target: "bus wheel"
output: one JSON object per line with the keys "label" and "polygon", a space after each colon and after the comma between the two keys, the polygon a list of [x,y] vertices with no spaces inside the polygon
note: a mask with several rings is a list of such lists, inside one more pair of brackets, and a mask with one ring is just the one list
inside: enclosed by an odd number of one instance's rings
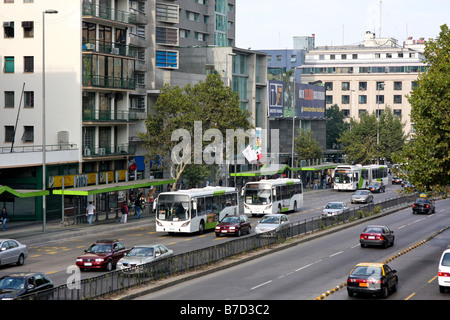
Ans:
{"label": "bus wheel", "polygon": [[277,213],[281,213],[281,207],[279,204]]}
{"label": "bus wheel", "polygon": [[293,211],[296,212],[297,212],[297,203],[295,200],[294,204],[294,208]]}
{"label": "bus wheel", "polygon": [[200,221],[198,233],[201,234],[203,234],[204,230],[204,224],[203,220],[201,221]]}

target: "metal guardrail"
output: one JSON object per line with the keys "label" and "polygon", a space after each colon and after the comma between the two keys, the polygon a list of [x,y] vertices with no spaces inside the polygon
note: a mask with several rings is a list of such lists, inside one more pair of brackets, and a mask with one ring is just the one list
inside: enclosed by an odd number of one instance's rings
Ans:
{"label": "metal guardrail", "polygon": [[376,213],[400,205],[413,202],[417,195],[410,195],[388,199],[384,201],[352,208],[336,217],[327,218],[315,217],[294,222],[284,229],[278,232],[247,236],[239,238],[216,245],[176,255],[172,257],[127,269],[127,271],[117,270],[95,277],[82,280],[76,283],[63,285],[42,292],[19,297],[23,300],[84,300],[97,298],[137,286],[178,274],[183,273],[230,258],[230,257],[284,242],[290,238],[360,219],[372,212]]}

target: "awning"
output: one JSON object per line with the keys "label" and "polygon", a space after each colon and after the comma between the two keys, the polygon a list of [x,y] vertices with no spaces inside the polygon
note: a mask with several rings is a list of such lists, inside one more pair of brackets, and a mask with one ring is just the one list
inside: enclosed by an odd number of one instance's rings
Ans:
{"label": "awning", "polygon": [[254,176],[252,177],[269,175],[282,174],[286,170],[295,171],[293,172],[300,171],[316,171],[321,170],[332,169],[336,168],[338,164],[324,164],[322,165],[312,166],[292,168],[288,165],[268,165],[270,166],[265,165],[260,169],[255,171],[251,171],[235,173],[230,173],[230,176],[244,177]]}
{"label": "awning", "polygon": [[174,179],[167,180],[161,179],[143,179],[141,180],[135,180],[123,182],[105,184],[95,185],[83,187],[63,189],[53,190],[53,194],[62,195],[70,195],[85,196],[110,192],[140,188],[146,188],[152,186],[164,185],[176,182]]}
{"label": "awning", "polygon": [[23,198],[34,197],[38,196],[49,195],[49,190],[42,190],[20,189],[14,189],[10,187],[6,186],[0,186],[0,201],[11,201],[15,199],[16,198]]}

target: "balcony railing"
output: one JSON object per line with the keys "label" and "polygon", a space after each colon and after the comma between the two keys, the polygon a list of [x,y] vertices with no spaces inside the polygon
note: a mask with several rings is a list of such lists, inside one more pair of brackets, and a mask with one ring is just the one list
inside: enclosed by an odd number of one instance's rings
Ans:
{"label": "balcony railing", "polygon": [[92,87],[104,88],[119,89],[132,90],[136,90],[136,83],[134,79],[130,78],[115,77],[111,76],[111,77],[95,75],[83,75],[83,86]]}
{"label": "balcony railing", "polygon": [[92,40],[88,41],[83,41],[82,49],[86,52],[92,52],[108,54],[117,55],[126,57],[137,58],[137,48],[126,45],[121,43],[117,43],[107,42],[99,40]]}
{"label": "balcony railing", "polygon": [[96,5],[92,3],[83,3],[83,11],[82,13],[83,17],[91,16],[97,18],[129,24],[137,24],[137,18],[136,14],[120,10],[115,9],[105,6]]}
{"label": "balcony railing", "polygon": [[136,146],[132,145],[124,144],[126,145],[110,146],[84,146],[83,149],[83,157],[95,157],[108,156],[127,155],[131,155],[135,154],[136,150]]}
{"label": "balcony railing", "polygon": [[136,121],[145,118],[145,113],[133,111],[114,111],[92,110],[83,110],[83,121],[94,121],[98,122],[105,121],[121,121],[125,122],[130,121]]}

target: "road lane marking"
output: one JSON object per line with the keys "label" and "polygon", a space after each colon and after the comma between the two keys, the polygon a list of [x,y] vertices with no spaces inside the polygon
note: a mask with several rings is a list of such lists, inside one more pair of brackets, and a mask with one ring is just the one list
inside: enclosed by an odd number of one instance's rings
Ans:
{"label": "road lane marking", "polygon": [[433,282],[438,276],[437,275],[435,276],[430,280],[427,282],[429,283]]}
{"label": "road lane marking", "polygon": [[272,280],[270,280],[266,282],[251,288],[250,291],[256,289],[260,287],[268,284],[272,282]]}
{"label": "road lane marking", "polygon": [[404,300],[408,300],[416,294],[414,293],[413,293]]}
{"label": "road lane marking", "polygon": [[337,252],[329,256],[330,257],[332,257],[340,254],[344,252],[342,251],[338,251],[340,252]]}

